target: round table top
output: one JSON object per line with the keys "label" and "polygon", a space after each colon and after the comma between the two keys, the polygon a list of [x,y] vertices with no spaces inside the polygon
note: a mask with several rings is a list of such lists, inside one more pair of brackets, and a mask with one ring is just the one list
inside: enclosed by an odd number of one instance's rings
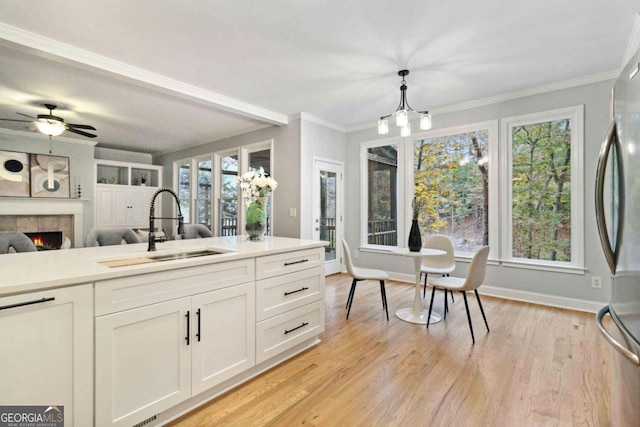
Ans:
{"label": "round table top", "polygon": [[422,248],[419,252],[413,252],[406,248],[396,248],[391,251],[403,256],[416,257],[442,255],[446,254],[446,251],[437,249],[426,248]]}

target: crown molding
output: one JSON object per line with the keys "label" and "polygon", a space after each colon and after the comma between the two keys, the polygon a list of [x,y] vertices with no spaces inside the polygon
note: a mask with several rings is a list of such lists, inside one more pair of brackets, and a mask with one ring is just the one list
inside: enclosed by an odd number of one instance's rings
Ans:
{"label": "crown molding", "polygon": [[[622,69],[618,69],[596,74],[536,87],[512,92],[504,94],[438,108],[430,109],[431,116],[486,106],[498,103],[551,92],[604,81],[617,79]],[[376,123],[369,124],[346,128],[348,132],[360,131],[377,127]]]}
{"label": "crown molding", "polygon": [[100,71],[104,74],[113,77],[141,86],[161,91],[168,94],[250,118],[275,125],[286,125],[288,120],[286,115],[278,113],[214,92],[210,91],[164,76],[100,55],[45,37],[8,25],[0,23],[0,44],[31,54],[81,68]]}
{"label": "crown molding", "polygon": [[347,128],[343,126],[334,123],[315,116],[308,113],[301,112],[293,115],[288,116],[290,121],[291,121],[300,119],[314,123],[334,130],[345,133],[347,132]]}

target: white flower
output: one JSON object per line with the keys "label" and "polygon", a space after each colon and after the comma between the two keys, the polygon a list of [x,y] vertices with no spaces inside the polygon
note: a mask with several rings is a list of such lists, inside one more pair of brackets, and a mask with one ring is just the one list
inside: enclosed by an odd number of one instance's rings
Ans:
{"label": "white flower", "polygon": [[244,201],[247,205],[261,197],[265,197],[269,192],[274,191],[277,187],[277,182],[266,174],[262,168],[258,171],[250,171],[245,173],[240,177],[236,179],[241,189]]}

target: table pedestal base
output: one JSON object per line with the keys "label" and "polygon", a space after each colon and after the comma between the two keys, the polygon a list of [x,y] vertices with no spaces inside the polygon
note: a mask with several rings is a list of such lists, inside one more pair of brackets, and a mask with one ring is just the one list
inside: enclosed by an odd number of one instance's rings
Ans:
{"label": "table pedestal base", "polygon": [[[428,310],[423,310],[415,314],[412,308],[402,308],[396,311],[396,316],[400,319],[412,323],[427,325]],[[430,324],[439,323],[442,319],[441,315],[432,311],[431,315]]]}

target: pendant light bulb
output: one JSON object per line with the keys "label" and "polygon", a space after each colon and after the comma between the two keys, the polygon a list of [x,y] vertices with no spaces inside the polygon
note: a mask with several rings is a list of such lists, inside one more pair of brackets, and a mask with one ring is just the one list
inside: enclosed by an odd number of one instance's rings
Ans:
{"label": "pendant light bulb", "polygon": [[431,115],[427,112],[421,114],[420,121],[420,129],[423,130],[430,130],[432,127],[432,120]]}
{"label": "pendant light bulb", "polygon": [[400,110],[396,112],[396,125],[399,127],[403,127],[408,124],[408,114],[407,110]]}
{"label": "pendant light bulb", "polygon": [[411,134],[411,127],[410,123],[407,122],[404,126],[401,127],[401,131],[400,133],[402,137],[409,137]]}
{"label": "pendant light bulb", "polygon": [[378,134],[380,135],[384,135],[389,133],[388,119],[381,118],[378,122]]}

